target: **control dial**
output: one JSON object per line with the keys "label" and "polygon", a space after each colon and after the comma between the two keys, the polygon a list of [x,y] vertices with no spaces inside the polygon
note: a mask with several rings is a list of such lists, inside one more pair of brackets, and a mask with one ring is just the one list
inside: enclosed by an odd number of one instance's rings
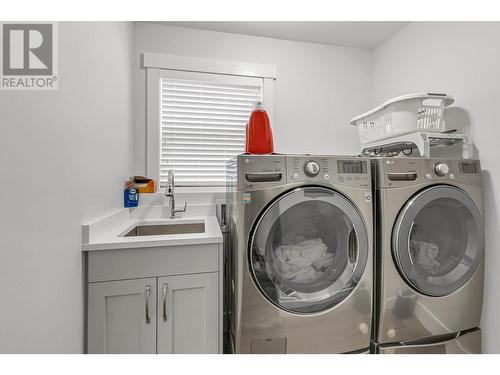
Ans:
{"label": "control dial", "polygon": [[307,161],[304,166],[304,171],[306,175],[310,177],[314,177],[318,175],[320,171],[320,167],[318,163],[314,161]]}
{"label": "control dial", "polygon": [[435,164],[434,169],[435,173],[439,176],[444,176],[448,174],[449,172],[449,167],[447,164],[439,162]]}

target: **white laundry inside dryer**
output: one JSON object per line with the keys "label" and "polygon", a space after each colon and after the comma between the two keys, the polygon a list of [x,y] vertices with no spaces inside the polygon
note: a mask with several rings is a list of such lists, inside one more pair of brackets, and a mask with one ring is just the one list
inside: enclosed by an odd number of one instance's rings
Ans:
{"label": "white laundry inside dryer", "polygon": [[412,232],[410,243],[412,250],[415,254],[415,261],[425,270],[429,271],[435,268],[438,268],[442,263],[435,259],[438,258],[440,250],[440,246],[434,242],[424,241],[420,232],[420,228],[416,223],[413,227]]}

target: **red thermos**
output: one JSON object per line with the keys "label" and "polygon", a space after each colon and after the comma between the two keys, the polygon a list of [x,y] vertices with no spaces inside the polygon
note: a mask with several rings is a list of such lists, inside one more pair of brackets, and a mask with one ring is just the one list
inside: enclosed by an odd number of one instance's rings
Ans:
{"label": "red thermos", "polygon": [[262,105],[259,101],[251,114],[246,129],[246,141],[245,152],[252,154],[267,154],[275,152],[274,151],[272,130],[271,128],[269,118],[266,111],[263,109]]}

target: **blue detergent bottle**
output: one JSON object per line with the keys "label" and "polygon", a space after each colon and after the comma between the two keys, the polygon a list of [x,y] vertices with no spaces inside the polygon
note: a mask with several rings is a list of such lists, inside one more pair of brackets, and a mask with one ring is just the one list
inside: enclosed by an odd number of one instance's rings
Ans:
{"label": "blue detergent bottle", "polygon": [[135,186],[133,180],[129,180],[128,182],[127,180],[126,186],[124,190],[124,207],[126,208],[137,207],[138,205],[139,197],[139,193]]}

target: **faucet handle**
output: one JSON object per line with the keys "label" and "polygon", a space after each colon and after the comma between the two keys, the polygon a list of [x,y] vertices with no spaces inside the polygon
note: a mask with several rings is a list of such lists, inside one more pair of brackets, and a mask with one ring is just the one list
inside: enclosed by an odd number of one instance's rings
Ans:
{"label": "faucet handle", "polygon": [[184,202],[184,207],[182,208],[175,208],[175,204],[173,204],[173,206],[171,210],[171,218],[174,218],[175,214],[178,213],[184,213],[186,211],[187,207],[187,202]]}
{"label": "faucet handle", "polygon": [[179,209],[179,212],[183,212],[184,213],[186,211],[187,207],[187,202],[184,202],[184,207],[181,209]]}

